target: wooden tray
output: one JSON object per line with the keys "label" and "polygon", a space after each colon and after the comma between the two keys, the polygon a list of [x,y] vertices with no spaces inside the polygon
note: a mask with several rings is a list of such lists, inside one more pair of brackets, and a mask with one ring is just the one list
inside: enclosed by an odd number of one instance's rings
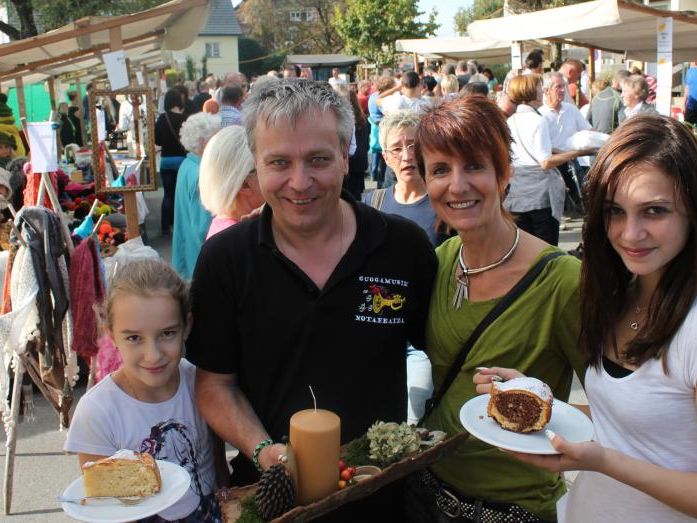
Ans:
{"label": "wooden tray", "polygon": [[[408,457],[387,467],[380,473],[356,484],[337,491],[321,500],[308,505],[298,506],[272,521],[276,523],[301,522],[309,521],[325,514],[345,504],[367,497],[386,485],[404,477],[418,470],[425,468],[438,460],[445,454],[453,450],[468,437],[469,433],[463,432],[449,438],[413,456]],[[258,484],[233,488],[224,488],[218,491],[216,495],[221,506],[225,523],[234,523],[241,514],[240,504],[242,499],[255,493]]]}

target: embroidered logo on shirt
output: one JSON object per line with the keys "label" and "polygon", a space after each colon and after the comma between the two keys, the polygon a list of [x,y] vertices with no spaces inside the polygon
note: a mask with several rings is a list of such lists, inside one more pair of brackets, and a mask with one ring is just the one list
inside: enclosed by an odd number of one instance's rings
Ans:
{"label": "embroidered logo on shirt", "polygon": [[386,324],[405,324],[404,317],[393,316],[393,311],[400,311],[404,306],[406,302],[406,297],[399,292],[392,291],[387,285],[395,286],[408,287],[408,281],[388,278],[359,276],[359,281],[368,283],[368,286],[362,292],[363,296],[363,300],[358,307],[358,314],[355,315],[355,321]]}

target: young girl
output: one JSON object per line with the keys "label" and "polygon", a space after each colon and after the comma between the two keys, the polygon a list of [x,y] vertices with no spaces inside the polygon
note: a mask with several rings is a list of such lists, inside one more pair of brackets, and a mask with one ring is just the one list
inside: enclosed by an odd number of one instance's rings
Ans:
{"label": "young girl", "polygon": [[194,394],[195,367],[182,358],[183,347],[190,328],[190,318],[187,286],[170,266],[161,261],[143,260],[130,263],[117,271],[112,280],[107,297],[100,310],[100,318],[105,330],[118,348],[123,361],[122,368],[111,374],[84,395],[77,406],[64,450],[77,453],[80,465],[112,455],[121,448],[152,454],[154,458],[169,461],[185,468],[191,475],[191,488],[177,503],[144,522],[221,522],[220,510],[214,498],[215,484],[214,455],[211,434],[195,407]]}
{"label": "young girl", "polygon": [[[586,246],[581,279],[582,317],[580,347],[590,361],[585,376],[585,386],[595,431],[594,442],[571,443],[547,430],[552,445],[561,454],[548,456],[516,454],[519,459],[552,471],[581,470],[568,495],[560,500],[558,508],[559,521],[592,523],[621,521],[675,523],[697,519],[697,205],[697,140],[685,126],[666,117],[638,116],[621,125],[601,151],[588,178],[588,214],[582,238]],[[488,369],[475,376],[478,392],[485,392],[493,374],[508,379],[516,374],[507,369]]]}

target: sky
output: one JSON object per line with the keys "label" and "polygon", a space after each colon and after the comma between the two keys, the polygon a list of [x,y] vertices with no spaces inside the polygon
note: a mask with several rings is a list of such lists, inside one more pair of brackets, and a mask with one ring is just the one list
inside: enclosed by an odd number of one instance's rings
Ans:
{"label": "sky", "polygon": [[457,36],[454,24],[454,15],[460,7],[471,7],[473,0],[419,0],[419,10],[430,13],[435,6],[438,13],[436,21],[441,25],[437,31],[436,36],[443,37],[450,37]]}

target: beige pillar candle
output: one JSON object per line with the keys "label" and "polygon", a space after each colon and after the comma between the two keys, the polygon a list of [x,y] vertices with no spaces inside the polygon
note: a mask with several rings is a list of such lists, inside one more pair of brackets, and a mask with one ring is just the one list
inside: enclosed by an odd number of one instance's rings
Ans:
{"label": "beige pillar candle", "polygon": [[340,419],[335,413],[320,409],[309,409],[295,413],[290,420],[290,443],[297,463],[298,499],[299,504],[307,504],[323,498],[337,490],[339,477],[338,463],[340,456]]}

